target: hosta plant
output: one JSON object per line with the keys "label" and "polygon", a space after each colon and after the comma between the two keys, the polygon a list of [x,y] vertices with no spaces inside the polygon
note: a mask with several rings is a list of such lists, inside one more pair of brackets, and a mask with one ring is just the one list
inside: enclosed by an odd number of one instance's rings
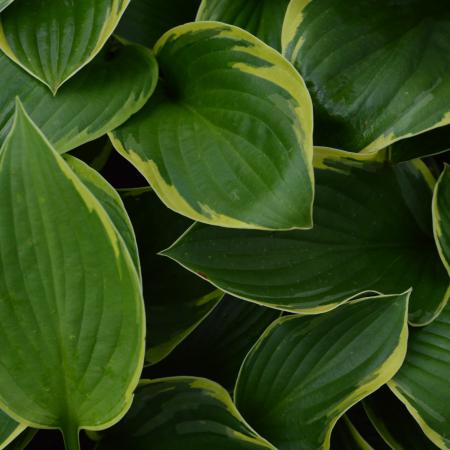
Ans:
{"label": "hosta plant", "polygon": [[0,0],[0,449],[133,450],[407,450],[450,449],[450,170],[446,165],[450,148],[450,10],[448,0]]}

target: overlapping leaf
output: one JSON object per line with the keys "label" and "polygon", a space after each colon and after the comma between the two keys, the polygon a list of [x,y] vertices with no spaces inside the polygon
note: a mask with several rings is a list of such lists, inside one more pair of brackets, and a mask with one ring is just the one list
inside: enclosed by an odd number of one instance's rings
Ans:
{"label": "overlapping leaf", "polygon": [[442,449],[450,449],[450,392],[448,382],[450,378],[450,305],[447,305],[438,318],[426,327],[412,331],[408,345],[408,352],[403,366],[397,375],[389,384],[393,391],[406,406],[409,411],[414,417],[428,438],[432,440],[435,445]]}
{"label": "overlapping leaf", "polygon": [[141,253],[144,293],[146,308],[148,314],[147,353],[146,358],[149,363],[155,364],[168,355],[185,337],[189,335],[214,308],[224,294],[173,263],[156,254],[163,248],[175,239],[191,222],[187,219],[168,210],[159,200],[153,191],[146,189],[121,190],[122,197],[133,224]]}
{"label": "overlapping leaf", "polygon": [[392,394],[387,387],[383,387],[363,401],[364,408],[373,424],[392,449],[397,450],[437,450],[437,448],[424,434],[413,418],[402,403]]}
{"label": "overlapping leaf", "polygon": [[2,411],[0,411],[0,449],[4,449],[9,444],[20,434],[25,430],[26,426],[19,423],[11,418],[6,414]]}
{"label": "overlapping leaf", "polygon": [[450,92],[450,10],[446,1],[438,0],[428,2],[420,0],[390,1],[363,0],[356,2],[349,0],[292,0],[287,12],[283,33],[284,53],[302,74],[309,88],[315,104],[315,119],[316,144],[340,148],[351,151],[377,151],[400,139],[450,123],[450,110],[448,99]]}
{"label": "overlapping leaf", "polygon": [[223,229],[200,224],[195,225],[164,253],[225,291],[242,298],[286,310],[308,313],[326,312],[362,291],[374,291],[390,293],[413,286],[410,310],[410,322],[419,325],[426,324],[438,314],[447,301],[449,280],[438,254],[432,233],[431,214],[431,202],[434,180],[424,164],[417,162],[392,166],[371,160],[362,155],[316,148],[316,197],[314,209],[314,226],[312,230],[281,233]]}
{"label": "overlapping leaf", "polygon": [[206,379],[183,377],[145,381],[137,391],[135,401],[130,411],[121,423],[105,433],[96,450],[120,450],[124,448],[162,450],[174,449],[193,450],[255,450],[268,449],[275,450],[273,446],[260,437],[248,426],[235,407],[228,393],[218,385]]}
{"label": "overlapping leaf", "polygon": [[282,27],[289,0],[203,0],[200,7],[197,17],[199,21],[209,20],[223,22],[238,26],[250,32],[277,50],[281,52],[281,43]]}
{"label": "overlapping leaf", "polygon": [[436,186],[433,201],[433,223],[435,236],[442,260],[450,275],[450,170],[448,166],[446,166]]}
{"label": "overlapping leaf", "polygon": [[156,192],[168,207],[192,219],[226,227],[269,229],[309,228],[311,224],[311,208],[313,196],[312,147],[312,113],[309,95],[301,78],[291,65],[275,51],[250,34],[236,27],[213,22],[199,22],[182,26],[167,32],[155,46],[162,79],[156,93],[143,109],[112,134],[113,144],[148,180]]}
{"label": "overlapping leaf", "polygon": [[44,83],[55,93],[62,84],[96,56],[101,49],[113,31],[130,0],[73,0],[69,2],[58,0],[21,0],[13,3],[0,17],[0,49],[13,60],[35,77]]}
{"label": "overlapping leaf", "polygon": [[[344,415],[336,424],[333,430],[330,448],[332,450],[374,450],[374,449],[361,435],[348,418]],[[375,449],[380,450],[382,449]]]}
{"label": "overlapping leaf", "polygon": [[30,76],[0,52],[0,83],[2,87],[0,93],[0,146],[4,140],[11,126],[14,112],[15,97],[19,96],[32,118],[57,150],[60,154],[97,138],[121,124],[144,105],[154,90],[158,77],[157,64],[150,51],[138,46],[113,43],[113,47],[108,47],[88,66],[66,83],[54,97],[43,84]]}
{"label": "overlapping leaf", "polygon": [[329,449],[332,430],[337,420],[347,409],[391,379],[400,367],[405,356],[408,336],[407,315],[409,292],[400,295],[371,297],[346,305],[327,314],[314,317],[284,317],[275,322],[252,349],[244,363],[237,382],[235,396],[237,407],[252,427],[280,450],[308,450]]}
{"label": "overlapping leaf", "polygon": [[0,404],[5,412],[31,426],[62,429],[68,450],[78,450],[78,429],[83,428],[104,428],[117,420],[129,407],[142,365],[144,349],[144,315],[139,279],[128,250],[105,211],[64,161],[51,147],[18,103],[15,121],[10,134],[2,148],[0,167],[0,202],[3,208],[0,218],[0,314],[2,318],[0,329],[0,379]]}
{"label": "overlapping leaf", "polygon": [[0,12],[1,12],[15,0],[0,0]]}
{"label": "overlapping leaf", "polygon": [[129,40],[139,43],[148,47],[153,47],[159,38],[167,31],[174,27],[194,20],[200,4],[200,0],[132,0],[130,4],[127,8],[116,30],[117,34]]}

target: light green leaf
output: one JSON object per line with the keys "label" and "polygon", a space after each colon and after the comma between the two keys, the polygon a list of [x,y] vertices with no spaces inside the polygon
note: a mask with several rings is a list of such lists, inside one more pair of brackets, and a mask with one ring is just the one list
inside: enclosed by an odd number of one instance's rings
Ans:
{"label": "light green leaf", "polygon": [[147,349],[146,360],[151,364],[155,364],[164,358],[199,325],[218,303],[223,296],[222,292],[213,288],[207,283],[197,278],[174,263],[156,254],[160,250],[171,243],[178,235],[190,225],[191,221],[167,209],[159,200],[153,191],[146,189],[125,189],[120,191],[127,210],[130,216],[137,237],[138,247],[142,250],[141,259],[143,278],[144,296],[147,313]]}
{"label": "light green leaf", "polygon": [[351,151],[375,152],[401,139],[427,131],[450,123],[450,109],[448,101],[450,93],[450,10],[446,1],[439,0],[430,2],[419,0],[409,0],[380,2],[375,0],[292,0],[287,12],[283,30],[283,53],[292,61],[304,78],[312,95],[315,107],[315,144],[336,147]]}
{"label": "light green leaf", "polygon": [[146,374],[152,378],[181,374],[204,377],[217,382],[229,390],[233,390],[240,367],[246,355],[268,326],[275,320],[280,317],[281,311],[267,308],[229,296],[225,296],[218,305],[194,331],[160,364],[146,370]]}
{"label": "light green leaf", "polygon": [[35,428],[57,428],[63,430],[67,450],[78,450],[78,432],[79,428],[100,429],[110,426],[126,412],[132,402],[132,393],[138,381],[144,355],[144,313],[139,279],[131,258],[120,236],[103,208],[65,162],[51,147],[18,103],[15,121],[10,134],[2,148],[0,166],[0,201],[2,208],[0,219],[0,314],[2,318],[0,329],[0,406],[9,416]]}
{"label": "light green leaf", "polygon": [[436,185],[433,200],[433,223],[435,239],[443,262],[450,275],[450,171],[449,166],[445,166],[444,170]]}
{"label": "light green leaf", "polygon": [[197,17],[197,21],[216,21],[223,22],[238,26],[245,29],[277,50],[281,52],[281,43],[282,27],[286,11],[290,0],[203,0],[200,7]]}
{"label": "light green leaf", "polygon": [[73,0],[69,2],[58,0],[21,0],[13,3],[0,17],[0,49],[14,61],[56,93],[60,86],[96,56],[112,33],[130,0]]}
{"label": "light green leaf", "polygon": [[339,308],[327,314],[314,317],[303,317],[293,316],[281,318],[269,327],[248,355],[241,369],[235,392],[236,405],[251,426],[280,450],[325,450],[329,448],[331,432],[337,420],[353,405],[391,379],[402,364],[406,351],[408,331],[407,320],[409,291],[400,295],[371,297]]}
{"label": "light green leaf", "polygon": [[15,0],[0,0],[0,12],[1,12]]}
{"label": "light green leaf", "polygon": [[56,96],[52,95],[47,88],[24,71],[0,52],[0,83],[2,87],[0,91],[0,147],[12,125],[16,95],[20,97],[26,109],[58,152],[63,153],[97,138],[120,125],[143,106],[154,90],[158,77],[158,70],[156,61],[150,52],[142,47],[133,45],[123,46],[113,42],[111,47],[107,46],[93,62],[62,87]]}
{"label": "light green leaf", "polygon": [[140,112],[111,134],[114,145],[148,180],[152,187],[167,206],[179,213],[198,221],[226,227],[269,229],[309,228],[311,224],[311,208],[313,197],[312,145],[312,113],[309,95],[301,78],[291,65],[275,51],[250,34],[236,27],[213,22],[199,22],[178,27],[163,35],[155,47],[161,69],[162,79],[155,95]]}
{"label": "light green leaf", "polygon": [[148,381],[144,380],[137,392],[134,404],[122,422],[104,434],[95,450],[112,450],[128,448],[137,449],[151,448],[153,450],[181,449],[186,450],[253,450],[268,449],[275,450],[275,448],[255,433],[247,424],[237,410],[227,392],[219,385],[206,379],[186,377],[177,377]]}
{"label": "light green leaf", "polygon": [[393,450],[436,450],[437,448],[424,434],[413,418],[402,403],[401,404],[387,387],[383,387],[362,401],[368,416],[379,433]]}
{"label": "light green leaf", "polygon": [[0,449],[4,449],[18,436],[26,429],[26,425],[19,423],[0,410]]}
{"label": "light green leaf", "polygon": [[131,0],[130,4],[127,8],[117,28],[116,33],[125,38],[131,41],[139,43],[148,47],[153,47],[159,38],[167,31],[174,27],[194,20],[201,0]]}
{"label": "light green leaf", "polygon": [[293,231],[282,233],[222,229],[199,224],[195,225],[170,248],[163,253],[205,278],[221,289],[238,297],[280,309],[310,314],[324,312],[334,308],[363,291],[390,293],[413,286],[409,318],[414,325],[425,325],[441,311],[448,298],[449,278],[440,260],[432,234],[431,207],[433,177],[422,162],[403,163],[393,166],[370,160],[368,156],[317,148],[315,155],[316,179],[316,196],[314,210],[314,229],[307,231]]}
{"label": "light green leaf", "polygon": [[96,171],[80,160],[70,155],[65,155],[64,159],[80,180],[98,200],[108,215],[117,230],[121,236],[133,260],[137,272],[140,276],[141,272],[138,249],[136,239],[132,225],[122,200],[120,196],[114,188]]}
{"label": "light green leaf", "polygon": [[409,411],[414,417],[426,435],[438,447],[442,449],[450,449],[450,391],[449,387],[450,371],[450,305],[447,305],[441,314],[431,324],[424,328],[412,330],[408,346],[408,352],[403,367],[389,385],[396,395],[406,406]]}

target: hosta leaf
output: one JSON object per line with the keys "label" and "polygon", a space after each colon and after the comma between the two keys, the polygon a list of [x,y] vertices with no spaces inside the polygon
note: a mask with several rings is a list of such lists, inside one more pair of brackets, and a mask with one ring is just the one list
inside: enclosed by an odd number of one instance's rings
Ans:
{"label": "hosta leaf", "polygon": [[132,258],[137,272],[140,274],[140,264],[138,250],[135,235],[132,225],[120,196],[114,188],[96,171],[80,160],[70,155],[66,155],[65,160],[81,181],[97,199],[103,207],[117,230],[120,234]]}
{"label": "hosta leaf", "polygon": [[156,93],[143,109],[112,134],[114,146],[140,170],[163,201],[168,207],[192,219],[226,227],[281,229],[311,227],[311,207],[313,195],[312,150],[311,142],[312,126],[312,113],[309,95],[302,80],[289,63],[276,52],[248,33],[236,27],[213,22],[199,22],[178,27],[165,34],[158,42],[155,48],[161,70],[162,80]]}
{"label": "hosta leaf", "polygon": [[436,186],[433,201],[433,224],[435,237],[442,260],[450,275],[450,171],[449,166],[446,166]]}
{"label": "hosta leaf", "polygon": [[143,382],[137,392],[132,408],[120,424],[105,433],[96,450],[113,450],[126,448],[139,449],[150,448],[154,450],[181,449],[186,450],[244,450],[275,449],[258,435],[248,426],[235,407],[229,395],[222,387],[206,379],[186,377],[175,377]]}
{"label": "hosta leaf", "polygon": [[392,449],[397,450],[436,450],[437,448],[424,434],[413,418],[402,403],[392,394],[387,387],[384,387],[365,399],[364,398],[363,404],[367,414],[375,427]]}
{"label": "hosta leaf", "polygon": [[432,440],[435,445],[442,449],[450,449],[450,391],[448,382],[450,378],[450,305],[447,305],[437,319],[426,327],[412,331],[408,345],[408,352],[403,366],[397,375],[389,384],[397,396],[406,406],[409,411],[414,417],[428,438]]}
{"label": "hosta leaf", "polygon": [[26,426],[15,421],[2,411],[0,409],[0,449],[4,449],[19,435],[25,430]]}
{"label": "hosta leaf", "polygon": [[16,96],[20,97],[30,115],[59,153],[65,152],[97,138],[121,124],[144,105],[154,90],[158,76],[157,64],[151,52],[139,46],[114,44],[104,49],[91,64],[75,76],[60,89],[57,95],[53,96],[46,87],[25,72],[0,52],[0,79],[2,88],[0,92],[0,145],[4,140],[12,124]]}
{"label": "hosta leaf", "polygon": [[1,12],[15,0],[0,0],[0,12]]}
{"label": "hosta leaf", "polygon": [[450,93],[450,10],[446,1],[438,0],[430,2],[419,0],[386,1],[366,0],[355,2],[351,0],[292,0],[288,9],[283,31],[284,54],[292,61],[303,76],[309,88],[315,104],[315,121],[316,143],[353,151],[377,151],[400,139],[420,133],[450,123],[450,107],[448,101]]}
{"label": "hosta leaf", "polygon": [[4,449],[7,450],[31,450],[31,447],[28,447],[31,442],[35,436],[37,434],[38,430],[32,428],[28,428],[23,432],[12,442]]}
{"label": "hosta leaf", "polygon": [[345,414],[336,424],[332,432],[330,449],[333,450],[375,450],[363,437],[353,425]]}
{"label": "hosta leaf", "polygon": [[73,0],[69,2],[58,0],[20,0],[13,3],[0,17],[0,47],[3,52],[32,75],[44,83],[55,93],[61,85],[95,57],[111,34],[128,4],[130,0]]}
{"label": "hosta leaf", "polygon": [[316,179],[316,197],[314,209],[314,226],[312,230],[281,233],[223,229],[199,224],[195,225],[164,253],[225,291],[244,299],[286,310],[308,313],[317,313],[329,310],[363,291],[395,293],[396,289],[414,287],[410,308],[410,320],[415,324],[421,325],[433,320],[447,301],[449,280],[438,254],[433,238],[430,212],[433,178],[423,163],[417,162],[391,166],[369,160],[367,156],[318,148],[315,153]]}
{"label": "hosta leaf", "polygon": [[51,147],[18,103],[14,126],[2,149],[0,165],[0,201],[2,208],[0,219],[0,314],[2,318],[0,329],[0,405],[7,414],[33,427],[58,428],[64,432],[67,450],[78,450],[78,429],[83,428],[102,429],[116,421],[129,407],[142,365],[144,345],[143,307],[139,279],[128,251],[105,211],[64,161]]}
{"label": "hosta leaf", "polygon": [[398,295],[373,297],[343,306],[327,314],[314,317],[303,317],[293,316],[281,318],[270,326],[248,355],[242,367],[236,386],[235,396],[237,407],[252,427],[280,450],[329,449],[331,432],[337,420],[353,405],[392,378],[402,364],[406,351],[408,331],[407,319],[408,292]]}
{"label": "hosta leaf", "polygon": [[228,296],[225,296],[219,304],[203,322],[160,364],[154,366],[153,370],[147,370],[146,374],[152,378],[181,374],[199,376],[214,380],[228,389],[233,389],[241,365],[247,353],[270,324],[280,316],[280,311],[263,307]]}
{"label": "hosta leaf", "polygon": [[216,290],[207,283],[195,277],[172,262],[156,254],[176,238],[191,222],[187,219],[170,211],[160,202],[155,193],[148,189],[121,190],[122,197],[133,224],[141,254],[144,292],[148,324],[146,360],[151,364],[155,364],[165,357],[187,336],[196,328],[215,307],[223,295],[221,291]]}
{"label": "hosta leaf", "polygon": [[277,50],[281,52],[281,44],[282,26],[289,0],[203,0],[197,16],[197,20],[202,21],[216,21],[223,22],[238,26],[247,30]]}
{"label": "hosta leaf", "polygon": [[174,27],[194,20],[200,4],[200,0],[131,0],[130,4],[127,8],[117,28],[116,33],[131,41],[139,43],[151,48],[164,33]]}

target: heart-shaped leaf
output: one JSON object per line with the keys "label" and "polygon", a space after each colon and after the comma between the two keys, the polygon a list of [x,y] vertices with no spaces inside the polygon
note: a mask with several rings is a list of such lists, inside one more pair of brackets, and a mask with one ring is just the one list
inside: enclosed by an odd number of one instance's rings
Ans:
{"label": "heart-shaped leaf", "polygon": [[200,4],[200,0],[132,0],[130,4],[127,8],[117,28],[116,33],[121,36],[133,42],[139,43],[148,47],[153,47],[159,38],[167,31],[174,27],[194,20]]}
{"label": "heart-shaped leaf", "polygon": [[406,406],[426,435],[439,449],[450,449],[450,391],[449,387],[450,371],[450,305],[447,305],[439,316],[428,326],[420,329],[412,330],[408,345],[408,350],[404,365],[389,385],[397,396]]}
{"label": "heart-shaped leaf", "polygon": [[311,208],[313,197],[312,145],[312,113],[309,95],[301,78],[291,65],[275,51],[250,34],[236,27],[213,22],[200,22],[181,26],[166,33],[158,42],[155,49],[160,66],[162,80],[156,93],[143,109],[120,128],[111,133],[114,146],[146,177],[157,194],[168,207],[192,219],[226,227],[269,229],[309,228],[311,224]]}
{"label": "heart-shaped leaf", "polygon": [[217,21],[227,23],[238,26],[250,32],[277,50],[281,52],[281,39],[283,22],[288,5],[290,0],[203,0],[199,9],[197,17],[197,21]]}
{"label": "heart-shaped leaf", "polygon": [[424,434],[414,419],[409,413],[405,407],[393,394],[387,387],[383,387],[362,401],[369,418],[380,434],[393,450],[436,450],[438,449]]}
{"label": "heart-shaped leaf", "polygon": [[177,377],[148,381],[144,380],[137,392],[132,408],[121,423],[104,434],[95,450],[123,450],[124,448],[162,450],[174,449],[193,450],[260,450],[264,449],[275,450],[275,448],[255,433],[247,424],[237,410],[227,392],[220,386],[206,379],[186,377]]}
{"label": "heart-shaped leaf", "polygon": [[409,291],[400,295],[369,297],[341,307],[327,314],[314,317],[303,317],[293,316],[281,318],[270,326],[248,355],[243,365],[236,385],[235,396],[237,407],[252,427],[280,450],[308,450],[329,449],[332,430],[337,420],[346,410],[390,380],[402,364],[406,352],[408,332],[407,319]]}
{"label": "heart-shaped leaf", "polygon": [[15,97],[19,97],[34,121],[41,129],[58,152],[63,153],[97,138],[123,123],[143,106],[154,90],[158,77],[158,70],[156,61],[150,52],[142,47],[133,45],[122,46],[115,42],[103,50],[93,62],[70,80],[53,96],[46,87],[25,72],[0,52],[0,83],[2,87],[0,91],[0,147],[12,125],[15,103]]}
{"label": "heart-shaped leaf", "polygon": [[78,450],[78,432],[80,428],[99,429],[108,427],[124,414],[131,404],[133,390],[138,382],[144,355],[144,314],[139,278],[126,246],[103,208],[61,157],[55,152],[18,103],[14,125],[2,148],[0,166],[0,201],[2,208],[0,219],[0,314],[2,318],[0,329],[0,405],[8,415],[34,427],[57,428],[63,430],[67,450]]}
{"label": "heart-shaped leaf", "polygon": [[18,436],[25,430],[26,426],[17,422],[0,410],[0,449],[4,449]]}
{"label": "heart-shaped leaf", "polygon": [[443,262],[450,275],[450,170],[449,166],[446,166],[436,185],[433,201],[433,219],[434,233],[438,248]]}
{"label": "heart-shaped leaf", "polygon": [[450,11],[447,1],[404,0],[400,1],[352,0],[292,0],[287,11],[283,32],[284,55],[293,62],[304,78],[310,90],[315,106],[315,128],[317,144],[340,148],[351,151],[375,152],[398,140],[450,123],[450,108],[448,100],[450,93]]}
{"label": "heart-shaped leaf", "polygon": [[55,93],[63,83],[94,58],[101,49],[113,31],[130,0],[73,0],[69,2],[58,0],[20,0],[13,3],[0,17],[0,47],[3,52],[32,75],[44,83]]}
{"label": "heart-shaped leaf", "polygon": [[312,230],[281,233],[223,229],[200,224],[195,225],[164,253],[225,291],[238,297],[285,310],[306,313],[327,312],[362,291],[393,293],[400,288],[414,287],[410,308],[410,321],[417,325],[424,325],[433,319],[442,309],[448,298],[449,278],[440,260],[433,237],[431,219],[431,208],[433,177],[422,162],[404,163],[394,166],[371,160],[367,156],[318,148],[315,153],[316,181],[316,196],[314,210],[314,226]]}
{"label": "heart-shaped leaf", "polygon": [[200,324],[211,312],[223,296],[223,292],[213,288],[207,283],[197,278],[171,261],[166,260],[157,254],[161,249],[168,245],[184,230],[190,225],[191,221],[167,209],[150,189],[125,189],[120,191],[127,210],[131,218],[141,253],[141,259],[143,278],[144,296],[147,313],[147,346],[146,361],[154,365],[164,358]]}

